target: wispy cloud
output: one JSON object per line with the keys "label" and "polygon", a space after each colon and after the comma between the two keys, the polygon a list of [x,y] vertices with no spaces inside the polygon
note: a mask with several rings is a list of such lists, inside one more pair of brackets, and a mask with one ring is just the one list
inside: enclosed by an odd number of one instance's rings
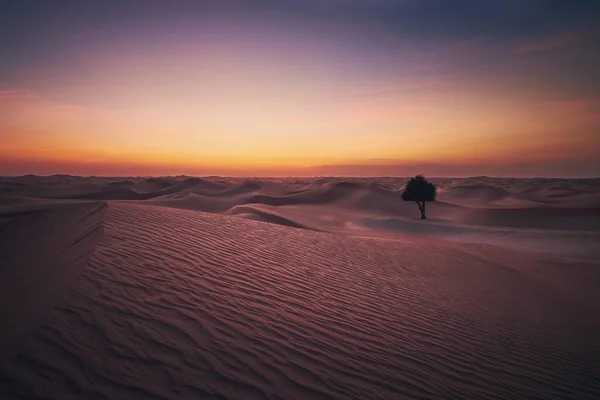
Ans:
{"label": "wispy cloud", "polygon": [[33,113],[38,114],[40,113],[60,115],[73,114],[82,110],[82,107],[51,100],[36,93],[26,90],[10,88],[0,82],[0,105],[6,113],[10,113],[14,116],[16,112],[21,113],[25,112],[31,114]]}
{"label": "wispy cloud", "polygon": [[514,48],[514,53],[519,54],[526,54],[535,53],[553,50],[564,47],[577,41],[582,37],[582,31],[567,31],[522,43]]}
{"label": "wispy cloud", "polygon": [[574,114],[585,117],[598,118],[600,117],[600,98],[590,98],[586,99],[571,99],[547,101],[543,104],[552,112],[564,113],[570,115]]}
{"label": "wispy cloud", "polygon": [[371,97],[390,95],[398,95],[420,93],[427,91],[435,91],[447,87],[454,82],[448,76],[438,75],[440,76],[423,77],[425,78],[414,79],[409,82],[404,82],[398,83],[388,82],[364,87],[362,94]]}

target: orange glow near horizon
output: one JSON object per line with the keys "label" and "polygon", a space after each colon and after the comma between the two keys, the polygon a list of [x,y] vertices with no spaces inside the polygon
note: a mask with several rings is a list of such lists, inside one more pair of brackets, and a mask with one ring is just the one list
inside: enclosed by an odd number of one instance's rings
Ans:
{"label": "orange glow near horizon", "polygon": [[[201,107],[181,105],[175,110],[164,110],[165,105],[147,103],[136,109],[103,109],[62,104],[33,95],[3,90],[0,101],[4,116],[0,126],[2,137],[0,151],[7,158],[65,164],[94,164],[137,165],[141,171],[147,166],[163,165],[166,170],[178,170],[183,173],[206,169],[222,170],[232,168],[267,170],[302,168],[342,164],[377,164],[379,160],[406,162],[451,163],[493,161],[500,163],[523,159],[549,160],[564,157],[565,151],[592,158],[594,149],[589,146],[597,116],[589,113],[585,106],[569,107],[563,104],[514,102],[502,104],[498,99],[472,98],[441,92],[426,95],[416,101],[402,98],[369,98],[330,104],[326,103],[284,108],[275,104],[277,96],[254,96],[253,107],[226,99],[219,104],[202,103]],[[210,110],[208,118],[195,118],[198,108]]]}

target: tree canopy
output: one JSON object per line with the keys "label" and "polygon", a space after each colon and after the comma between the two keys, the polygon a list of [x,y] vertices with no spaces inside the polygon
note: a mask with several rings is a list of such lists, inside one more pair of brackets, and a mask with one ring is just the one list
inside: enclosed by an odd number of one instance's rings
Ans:
{"label": "tree canopy", "polygon": [[409,180],[406,185],[404,192],[402,194],[402,199],[405,201],[414,201],[423,202],[428,201],[430,202],[435,201],[436,195],[436,189],[435,185],[426,180],[422,175],[417,175]]}

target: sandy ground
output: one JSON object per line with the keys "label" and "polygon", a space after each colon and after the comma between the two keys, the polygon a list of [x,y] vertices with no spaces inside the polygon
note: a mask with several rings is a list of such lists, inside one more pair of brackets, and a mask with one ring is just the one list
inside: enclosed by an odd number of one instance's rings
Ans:
{"label": "sandy ground", "polygon": [[417,206],[399,199],[405,179],[255,179],[167,177],[153,178],[23,177],[0,177],[0,398],[5,399],[441,399],[600,399],[600,257],[600,179],[432,179],[439,187],[439,201],[428,205],[428,220],[420,222]]}

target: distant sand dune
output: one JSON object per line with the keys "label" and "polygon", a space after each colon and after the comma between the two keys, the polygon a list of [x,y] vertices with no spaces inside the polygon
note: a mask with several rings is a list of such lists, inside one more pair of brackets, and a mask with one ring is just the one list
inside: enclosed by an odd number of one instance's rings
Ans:
{"label": "distant sand dune", "polygon": [[175,184],[175,182],[171,180],[162,178],[148,178],[138,183],[134,183],[133,189],[139,193],[148,193],[163,190]]}
{"label": "distant sand dune", "polygon": [[239,203],[239,199],[235,197],[233,198],[224,198],[220,196],[206,196],[201,194],[189,193],[183,193],[157,197],[141,203],[146,203],[154,205],[177,208],[216,213],[225,212],[235,206]]}
{"label": "distant sand dune", "polygon": [[209,192],[205,191],[204,194],[214,196],[235,196],[255,192],[261,190],[262,186],[259,182],[246,181],[237,186],[217,191],[213,191]]}
{"label": "distant sand dune", "polygon": [[[155,205],[226,214],[236,206],[253,205],[281,208],[275,213],[289,219],[282,208],[305,206],[310,208],[326,206],[335,213],[350,209],[361,216],[410,218],[416,214],[414,204],[401,201],[401,183],[390,178],[364,179],[349,179],[327,178],[312,180],[245,180],[226,178],[218,180],[182,177],[152,178],[84,178],[59,175],[50,177],[26,176],[0,179],[0,202],[6,202],[13,198],[61,198],[85,200],[150,202]],[[498,179],[478,177],[465,179],[447,179],[438,181],[439,190],[438,201],[429,207],[429,215],[434,218],[463,224],[561,230],[585,230],[598,231],[600,226],[600,190],[595,186],[600,180],[538,180]],[[276,219],[265,219],[272,222]]]}
{"label": "distant sand dune", "polygon": [[491,186],[482,184],[474,184],[472,185],[465,185],[455,186],[445,189],[443,193],[454,198],[474,198],[489,202],[498,201],[511,195],[508,191]]}
{"label": "distant sand dune", "polygon": [[160,193],[161,195],[196,189],[221,189],[225,188],[222,184],[198,178],[189,178],[170,186],[169,188],[153,193],[156,195]]}
{"label": "distant sand dune", "polygon": [[149,196],[134,191],[134,190],[127,188],[117,188],[115,189],[110,189],[92,193],[73,196],[69,197],[73,199],[92,200],[141,200],[149,198]]}
{"label": "distant sand dune", "polygon": [[294,221],[288,218],[286,218],[273,211],[267,210],[254,206],[236,206],[227,211],[226,215],[234,215],[258,221],[267,222],[291,227],[315,230],[315,229],[303,224]]}
{"label": "distant sand dune", "polygon": [[485,208],[486,207],[508,207],[512,208],[525,207],[533,207],[541,205],[532,200],[515,195],[504,189],[484,184],[474,184],[472,185],[462,185],[452,186],[441,190],[438,197],[442,201],[470,206]]}

